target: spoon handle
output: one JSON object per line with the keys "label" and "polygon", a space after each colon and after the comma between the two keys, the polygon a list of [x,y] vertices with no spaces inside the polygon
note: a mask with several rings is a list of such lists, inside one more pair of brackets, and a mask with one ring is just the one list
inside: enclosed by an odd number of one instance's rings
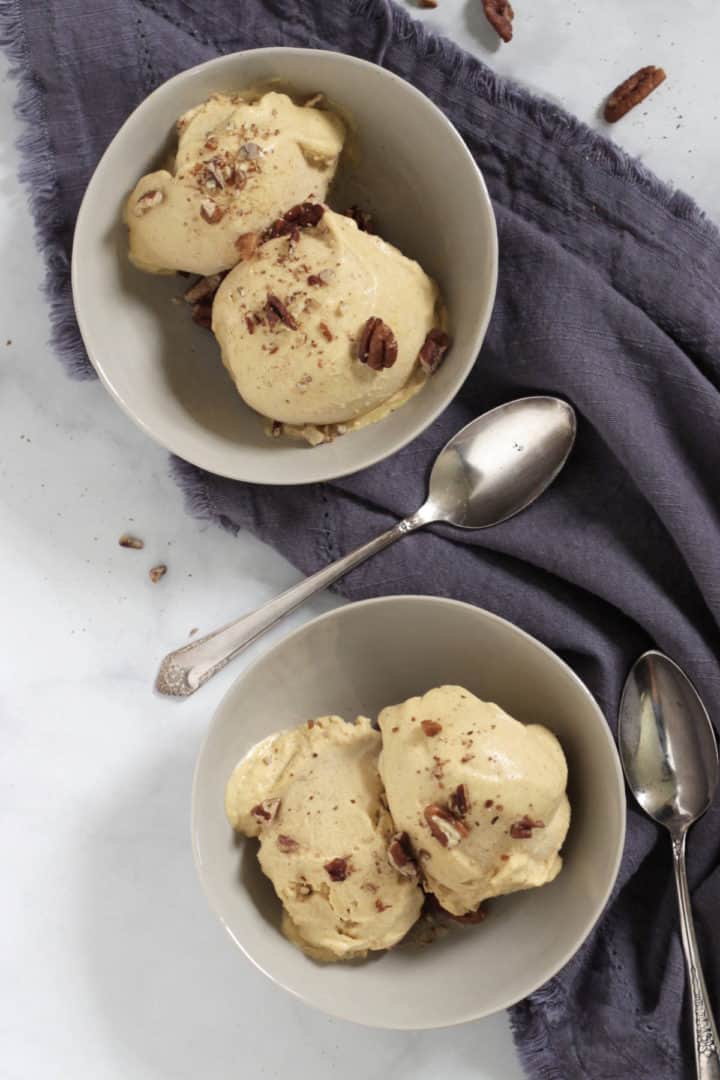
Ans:
{"label": "spoon handle", "polygon": [[161,663],[154,688],[161,694],[176,697],[188,697],[203,685],[244,649],[277,622],[319,591],[325,589],[356,566],[402,537],[427,523],[428,519],[419,512],[395,524],[392,528],[285,591],[262,606],[217,630],[168,654]]}
{"label": "spoon handle", "polygon": [[720,1043],[702,970],[694,927],[686,871],[685,850],[686,832],[672,838],[673,859],[680,914],[681,933],[693,1013],[693,1026],[696,1067],[698,1080],[720,1080]]}

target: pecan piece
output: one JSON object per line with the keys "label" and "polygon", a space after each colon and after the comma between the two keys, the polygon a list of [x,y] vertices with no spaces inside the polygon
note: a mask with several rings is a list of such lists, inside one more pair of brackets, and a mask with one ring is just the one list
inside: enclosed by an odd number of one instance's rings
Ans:
{"label": "pecan piece", "polygon": [[286,835],[282,834],[277,837],[277,845],[280,850],[285,853],[291,853],[295,852],[299,849],[299,845],[297,841]]}
{"label": "pecan piece", "polygon": [[163,202],[164,198],[163,191],[154,189],[144,193],[137,201],[134,208],[134,214],[137,216],[143,216],[150,210]]}
{"label": "pecan piece", "polygon": [[122,547],[138,550],[144,548],[144,542],[138,538],[128,534],[122,534],[117,543]]}
{"label": "pecan piece", "polygon": [[268,293],[265,308],[267,316],[268,324],[271,328],[279,321],[292,330],[297,330],[298,324],[285,305],[276,295]]}
{"label": "pecan piece", "polygon": [[450,337],[440,329],[434,328],[427,335],[425,341],[418,354],[418,360],[422,368],[428,375],[432,375],[439,367],[444,359],[444,355],[451,343]]}
{"label": "pecan piece", "polygon": [[203,301],[193,305],[192,312],[192,319],[198,325],[206,329],[211,329],[212,321],[212,303],[207,301]]}
{"label": "pecan piece", "polygon": [[372,216],[357,205],[353,205],[343,211],[343,215],[348,217],[354,220],[361,231],[372,233]]}
{"label": "pecan piece", "polygon": [[261,147],[257,144],[253,142],[247,142],[249,143],[242,144],[239,149],[240,155],[247,160],[255,160],[261,155]]}
{"label": "pecan piece", "polygon": [[149,569],[149,576],[152,583],[156,583],[167,573],[167,566],[164,564],[159,564]]}
{"label": "pecan piece", "polygon": [[452,848],[458,845],[469,833],[467,826],[461,821],[453,817],[450,812],[437,804],[431,804],[424,809],[424,816],[432,834],[440,843],[443,847]]}
{"label": "pecan piece", "polygon": [[418,877],[418,869],[413,855],[409,835],[405,832],[398,832],[392,836],[388,848],[387,855],[389,864],[402,876],[410,878]]}
{"label": "pecan piece", "polygon": [[333,334],[327,324],[323,320],[318,324],[321,332],[324,338],[330,343],[334,338]]}
{"label": "pecan piece", "polygon": [[184,294],[185,301],[192,304],[203,301],[208,300],[213,297],[225,275],[224,273],[218,273],[197,279],[193,285],[188,288]]}
{"label": "pecan piece", "polygon": [[244,261],[250,259],[254,254],[258,245],[259,238],[258,234],[250,232],[242,234],[235,239],[234,245],[239,254],[240,259]]}
{"label": "pecan piece", "polygon": [[325,864],[324,868],[333,882],[341,882],[345,880],[352,871],[347,858],[343,857],[337,857]]}
{"label": "pecan piece", "polygon": [[251,809],[250,814],[261,824],[267,824],[272,822],[277,816],[282,801],[278,798],[270,798],[262,801]]}
{"label": "pecan piece", "polygon": [[519,821],[512,824],[510,830],[510,836],[514,839],[528,839],[532,837],[532,830],[535,828],[544,828],[544,822],[540,820],[534,821],[528,815],[524,815]]}
{"label": "pecan piece", "polygon": [[377,371],[392,367],[396,360],[398,351],[396,339],[390,327],[377,317],[371,316],[364,325],[357,342],[357,356],[360,361],[367,364],[372,370]]}
{"label": "pecan piece", "polygon": [[422,730],[426,736],[433,737],[442,731],[442,724],[437,721],[426,719],[421,722]]}
{"label": "pecan piece", "polygon": [[210,199],[203,199],[201,203],[200,212],[201,216],[206,223],[211,224],[217,224],[223,217],[225,212],[223,208]]}
{"label": "pecan piece", "polygon": [[305,202],[290,208],[285,214],[266,229],[263,235],[263,241],[292,233],[294,229],[317,226],[324,213],[324,206],[320,204]]}
{"label": "pecan piece", "polygon": [[637,71],[616,87],[607,100],[604,112],[604,118],[609,123],[615,123],[641,102],[656,88],[665,80],[666,76],[664,69],[653,66],[646,66]]}
{"label": "pecan piece", "polygon": [[453,816],[457,818],[464,818],[470,810],[470,801],[467,786],[461,783],[451,794],[449,800],[449,809]]}
{"label": "pecan piece", "polygon": [[511,42],[513,34],[512,22],[514,17],[514,12],[511,4],[506,0],[483,0],[483,8],[486,17],[504,43]]}

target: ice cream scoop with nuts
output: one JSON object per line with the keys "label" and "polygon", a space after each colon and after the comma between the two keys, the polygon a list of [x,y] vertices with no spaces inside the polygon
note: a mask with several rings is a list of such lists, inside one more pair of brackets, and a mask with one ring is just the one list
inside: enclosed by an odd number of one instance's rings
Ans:
{"label": "ice cream scoop with nuts", "polygon": [[178,122],[178,144],[173,166],[152,172],[141,178],[127,201],[125,218],[129,231],[129,258],[140,269],[154,273],[185,271],[205,276],[222,272],[234,266],[242,252],[243,235],[261,232],[288,207],[308,198],[323,201],[336,171],[345,136],[344,124],[332,111],[295,104],[288,95],[270,91],[251,101],[241,96],[218,93],[183,115]]}
{"label": "ice cream scoop with nuts", "polygon": [[274,425],[274,432],[301,437],[314,444],[381,419],[418,392],[441,361],[450,340],[441,328],[442,316],[437,287],[417,263],[380,238],[361,230],[353,218],[333,212],[321,204],[305,203],[290,209],[226,277],[215,295],[211,322],[226,366],[244,400]]}

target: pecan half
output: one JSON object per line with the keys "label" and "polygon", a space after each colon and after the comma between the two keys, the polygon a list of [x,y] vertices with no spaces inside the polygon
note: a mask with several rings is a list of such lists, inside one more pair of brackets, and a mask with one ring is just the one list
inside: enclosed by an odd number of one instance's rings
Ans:
{"label": "pecan half", "polygon": [[239,254],[240,260],[244,261],[250,259],[254,254],[258,245],[259,239],[258,234],[250,232],[242,234],[235,239],[234,245]]}
{"label": "pecan half", "polygon": [[666,79],[666,73],[662,68],[651,66],[646,66],[637,71],[616,87],[609,97],[605,105],[604,116],[605,120],[610,123],[615,123],[642,101]]}
{"label": "pecan half", "polygon": [[277,845],[280,850],[285,853],[292,853],[298,850],[299,846],[298,842],[289,836],[281,834],[277,839]]}
{"label": "pecan half", "polygon": [[265,308],[267,316],[268,324],[271,328],[279,321],[292,330],[297,330],[298,324],[285,305],[276,295],[268,293]]}
{"label": "pecan half", "polygon": [[290,208],[282,217],[277,219],[263,234],[263,242],[281,236],[289,234],[296,228],[314,227],[318,224],[324,213],[324,206],[320,204],[305,202]]}
{"label": "pecan half", "polygon": [[483,0],[483,8],[486,17],[504,43],[511,42],[513,34],[512,22],[514,17],[514,12],[511,4],[506,0]]}
{"label": "pecan half", "polygon": [[412,850],[410,839],[406,832],[398,832],[392,836],[388,847],[387,856],[389,864],[402,876],[410,878],[418,877],[418,871]]}
{"label": "pecan half", "polygon": [[440,843],[443,847],[452,848],[458,845],[469,833],[467,826],[461,821],[453,817],[450,812],[437,804],[431,804],[424,809],[424,816],[432,834]]}
{"label": "pecan half", "polygon": [[162,191],[153,189],[144,193],[137,201],[134,208],[134,214],[137,216],[142,216],[155,207],[162,203],[164,199],[164,195]]}
{"label": "pecan half", "polygon": [[261,824],[267,824],[272,822],[278,814],[281,802],[280,798],[270,798],[262,801],[251,809],[250,814]]}
{"label": "pecan half", "polygon": [[138,538],[128,534],[124,534],[119,538],[118,543],[121,547],[139,550],[144,548],[144,542]]}
{"label": "pecan half", "polygon": [[512,824],[510,828],[510,836],[514,839],[528,839],[532,837],[532,830],[535,828],[544,828],[544,822],[539,820],[533,821],[527,814],[518,821]]}
{"label": "pecan half", "polygon": [[461,783],[451,794],[449,798],[449,808],[453,816],[457,818],[464,818],[470,810],[470,801],[467,786]]}
{"label": "pecan half", "polygon": [[428,375],[432,375],[439,367],[444,359],[444,355],[451,343],[450,337],[440,329],[434,328],[427,335],[425,341],[418,354],[418,360],[422,368],[426,371]]}
{"label": "pecan half", "polygon": [[222,220],[225,212],[223,208],[210,199],[203,199],[201,203],[200,212],[201,216],[206,223],[211,224],[215,224]]}
{"label": "pecan half", "polygon": [[365,323],[358,339],[356,348],[358,359],[373,370],[378,371],[392,367],[396,360],[398,351],[396,339],[391,328],[378,317],[371,316]]}
{"label": "pecan half", "polygon": [[332,881],[337,882],[342,882],[352,873],[352,869],[347,858],[343,857],[338,857],[333,859],[324,865],[325,869]]}
{"label": "pecan half", "polygon": [[343,215],[349,217],[354,220],[361,231],[371,233],[374,231],[372,227],[372,216],[357,205],[353,205],[343,211]]}
{"label": "pecan half", "polygon": [[442,724],[437,721],[426,719],[421,722],[421,726],[423,731],[426,736],[433,737],[442,731]]}
{"label": "pecan half", "polygon": [[218,273],[197,279],[194,284],[185,291],[184,296],[185,301],[192,304],[209,299],[213,297],[225,275],[224,273]]}

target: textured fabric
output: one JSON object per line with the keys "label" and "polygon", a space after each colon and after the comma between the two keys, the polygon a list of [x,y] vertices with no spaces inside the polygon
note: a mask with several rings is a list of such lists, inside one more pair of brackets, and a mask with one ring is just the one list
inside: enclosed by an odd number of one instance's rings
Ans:
{"label": "textured fabric", "polygon": [[[34,122],[24,139],[24,165],[48,268],[55,345],[74,373],[90,373],[72,316],[67,267],[74,217],[91,170],[120,123],[150,90],[179,70],[224,52],[273,43],[326,47],[377,60],[423,89],[457,125],[486,176],[497,214],[501,254],[498,296],[486,343],[462,392],[431,429],[390,460],[355,476],[327,485],[268,490],[218,479],[177,461],[173,466],[194,511],[233,529],[249,529],[281,550],[304,572],[314,571],[419,505],[432,455],[459,426],[495,404],[529,392],[554,392],[572,401],[581,416],[576,451],[557,483],[530,511],[490,531],[460,536],[440,527],[405,539],[343,580],[340,591],[350,599],[404,592],[434,593],[469,600],[509,618],[559,652],[590,686],[614,729],[621,682],[636,654],[654,643],[687,668],[717,718],[720,714],[717,653],[720,642],[720,243],[717,233],[687,197],[670,191],[615,148],[554,107],[538,101],[379,0],[39,0],[0,0],[0,31],[19,69],[21,114]],[[625,856],[609,910],[582,950],[551,982],[512,1011],[516,1040],[529,1075],[547,1080],[640,1078],[672,1080],[693,1075],[687,1000],[666,837],[631,805]],[[717,803],[690,836],[689,877],[711,994],[720,1006],[720,814]]]}

